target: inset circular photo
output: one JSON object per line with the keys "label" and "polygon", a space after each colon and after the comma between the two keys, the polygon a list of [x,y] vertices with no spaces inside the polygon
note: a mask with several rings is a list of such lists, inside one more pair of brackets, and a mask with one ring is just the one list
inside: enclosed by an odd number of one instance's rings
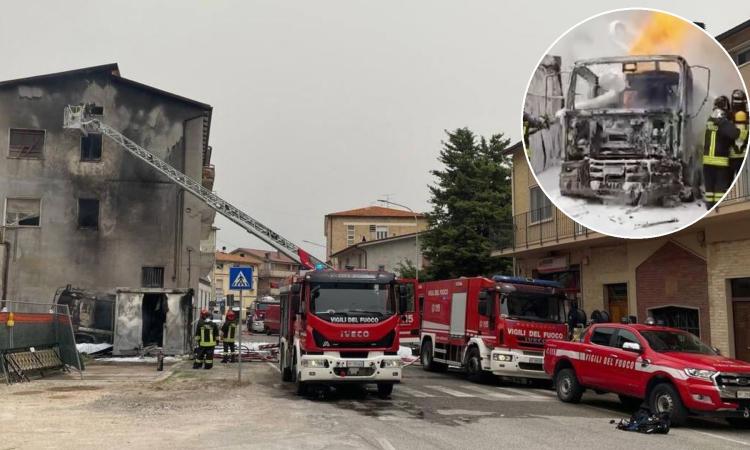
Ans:
{"label": "inset circular photo", "polygon": [[748,144],[748,110],[746,88],[737,68],[723,47],[698,24],[667,12],[645,9],[622,9],[599,14],[576,25],[552,44],[533,72],[526,93],[523,109],[524,145],[530,168],[539,186],[556,207],[579,224],[601,233],[622,238],[652,238],[676,232],[699,220],[718,204],[733,184],[744,162]]}

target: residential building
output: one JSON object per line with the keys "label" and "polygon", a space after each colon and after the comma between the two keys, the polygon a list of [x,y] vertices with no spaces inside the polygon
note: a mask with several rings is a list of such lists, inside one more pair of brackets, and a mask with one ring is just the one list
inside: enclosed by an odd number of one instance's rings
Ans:
{"label": "residential building", "polygon": [[426,216],[421,213],[414,213],[401,209],[388,208],[377,206],[368,207],[327,214],[324,220],[324,233],[326,237],[326,259],[330,260],[332,255],[356,243],[421,232],[427,229],[428,223]]}
{"label": "residential building", "polygon": [[259,297],[270,296],[278,299],[279,291],[280,286],[291,276],[299,273],[300,267],[299,263],[279,251],[272,251],[259,249],[239,248],[230,253],[237,255],[242,255],[251,256],[261,261],[258,272],[258,283],[257,292]]}
{"label": "residential building", "polygon": [[[513,156],[513,229],[511,241],[499,243],[494,255],[514,257],[514,272],[519,275],[557,280],[563,283],[569,296],[578,299],[580,305],[589,313],[595,310],[607,310],[615,321],[626,315],[635,315],[640,322],[651,316],[668,324],[691,331],[729,356],[750,362],[750,225],[750,173],[746,165],[736,184],[722,203],[704,219],[682,231],[662,238],[634,240],[612,238],[591,231],[574,222],[554,207],[539,189],[528,167],[520,142],[508,150]],[[745,83],[750,82],[750,62],[744,54],[750,47],[750,20],[717,37],[738,63]]]}
{"label": "residential building", "polygon": [[90,103],[102,108],[104,121],[210,189],[213,178],[209,141],[212,107],[123,77],[116,63],[94,67],[0,82],[0,162],[0,198],[3,210],[3,244],[0,248],[0,278],[2,297],[13,300],[42,302],[51,301],[56,290],[67,285],[103,292],[113,292],[116,287],[182,289],[198,292],[200,281],[211,272],[210,258],[201,258],[201,241],[209,238],[215,214],[213,210],[102,135],[91,133],[86,136],[62,128],[64,107],[70,103]]}
{"label": "residential building", "polygon": [[[256,301],[259,283],[259,274],[260,270],[263,265],[263,259],[258,257],[254,254],[242,252],[234,253],[228,253],[217,251],[215,254],[215,263],[213,277],[217,302],[226,306],[230,306],[228,300],[233,298],[234,305],[241,306],[241,319],[245,319],[247,309]],[[239,304],[240,298],[240,291],[231,289],[229,276],[231,267],[251,267],[253,272],[252,289],[242,291],[242,305]]]}
{"label": "residential building", "polygon": [[417,233],[412,233],[376,240],[359,242],[331,255],[330,259],[336,269],[343,269],[347,267],[353,267],[359,269],[395,271],[401,263],[405,265],[409,262],[421,270],[424,265],[424,261],[421,249],[417,254]]}

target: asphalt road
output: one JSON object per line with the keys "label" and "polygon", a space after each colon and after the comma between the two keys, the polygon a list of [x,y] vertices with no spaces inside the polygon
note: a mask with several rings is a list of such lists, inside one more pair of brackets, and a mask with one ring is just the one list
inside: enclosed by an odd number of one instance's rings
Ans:
{"label": "asphalt road", "polygon": [[[692,420],[688,427],[672,429],[668,435],[647,435],[617,430],[610,421],[628,417],[632,412],[621,405],[616,396],[587,393],[579,406],[561,403],[550,388],[530,387],[506,383],[478,384],[467,381],[458,373],[428,373],[418,366],[406,367],[403,383],[395,388],[392,400],[379,400],[372,391],[364,392],[353,389],[330,393],[322,399],[301,399],[295,395],[291,386],[276,382],[271,387],[278,390],[281,396],[303,402],[318,419],[328,418],[341,430],[348,429],[368,438],[369,443],[376,448],[389,449],[442,448],[446,449],[467,448],[591,448],[605,446],[610,449],[623,448],[669,449],[674,448],[740,448],[750,446],[750,431],[734,430],[720,420]],[[277,370],[269,365],[269,370]]]}

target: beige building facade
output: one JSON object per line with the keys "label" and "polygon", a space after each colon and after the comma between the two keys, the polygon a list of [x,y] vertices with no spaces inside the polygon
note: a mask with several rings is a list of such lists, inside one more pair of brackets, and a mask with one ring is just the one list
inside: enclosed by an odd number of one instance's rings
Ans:
{"label": "beige building facade", "polygon": [[[648,317],[663,320],[669,325],[691,331],[727,355],[750,362],[750,173],[746,165],[735,185],[718,208],[696,224],[678,233],[655,239],[627,240],[608,237],[580,226],[555,208],[540,191],[529,169],[520,143],[509,149],[513,159],[513,218],[512,239],[499,243],[494,255],[514,257],[514,271],[517,275],[556,280],[564,284],[568,297],[576,299],[588,314],[597,309],[609,312],[613,321],[618,321],[624,316],[634,316],[640,323]],[[718,37],[739,66],[745,82],[750,81],[750,20]]]}
{"label": "beige building facade", "polygon": [[254,255],[248,254],[235,254],[216,251],[215,256],[215,263],[213,275],[213,279],[216,295],[215,297],[217,302],[223,301],[228,305],[227,299],[233,298],[237,307],[240,297],[240,291],[230,289],[229,271],[231,267],[251,267],[253,271],[252,289],[243,291],[242,294],[241,319],[245,321],[247,309],[257,300],[258,280],[262,261]]}
{"label": "beige building facade", "polygon": [[330,261],[332,255],[346,248],[358,243],[388,238],[425,231],[429,225],[426,216],[421,213],[415,213],[398,209],[372,206],[357,209],[332,213],[325,216],[324,225],[324,233],[326,237],[326,259]]}

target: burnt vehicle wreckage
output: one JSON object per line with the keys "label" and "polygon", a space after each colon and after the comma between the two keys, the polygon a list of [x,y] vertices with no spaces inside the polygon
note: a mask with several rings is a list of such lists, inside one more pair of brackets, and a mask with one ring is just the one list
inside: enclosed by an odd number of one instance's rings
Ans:
{"label": "burnt vehicle wreckage", "polygon": [[[564,108],[561,113],[563,159],[559,180],[560,194],[634,205],[676,206],[680,201],[688,202],[700,197],[702,178],[701,152],[694,137],[692,122],[707,101],[711,70],[704,66],[690,66],[683,57],[675,55],[650,55],[643,56],[607,57],[576,61],[573,67]],[[693,111],[693,71],[697,68],[705,70],[707,75],[705,95],[698,107]]]}

